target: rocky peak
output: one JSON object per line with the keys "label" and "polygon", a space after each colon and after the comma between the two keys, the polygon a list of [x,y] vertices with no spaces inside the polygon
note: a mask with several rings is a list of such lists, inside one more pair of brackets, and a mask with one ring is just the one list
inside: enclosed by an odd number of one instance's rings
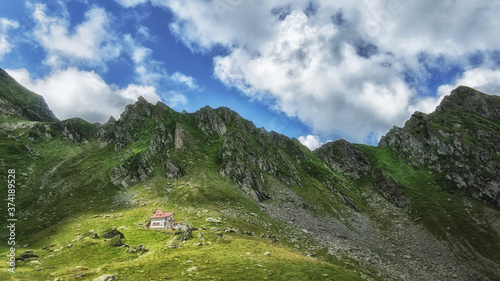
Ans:
{"label": "rocky peak", "polygon": [[135,119],[139,118],[143,116],[150,116],[154,105],[150,104],[146,99],[144,99],[141,95],[136,102],[137,103],[131,104],[126,106],[124,112],[121,114],[120,119],[122,120]]}
{"label": "rocky peak", "polygon": [[461,86],[451,92],[451,95],[445,97],[434,113],[426,114],[416,112],[405,124],[403,128],[396,127],[391,130],[381,139],[379,146],[383,148],[388,147],[411,165],[417,167],[424,167],[444,175],[459,188],[465,190],[473,197],[479,200],[491,203],[500,207],[500,166],[498,145],[500,133],[499,121],[500,111],[500,97],[487,95],[468,87]]}
{"label": "rocky peak", "polygon": [[238,113],[234,111],[229,108],[225,107],[220,107],[216,109],[215,108],[215,112],[219,114],[219,115],[226,124],[228,124],[236,120],[241,120],[242,118]]}
{"label": "rocky peak", "polygon": [[114,124],[114,122],[115,124],[117,120],[112,116],[111,115],[105,124],[105,126],[110,126]]}
{"label": "rocky peak", "polygon": [[170,108],[162,102],[160,101],[159,101],[155,104],[155,108],[159,109],[161,111],[166,111],[170,110]]}
{"label": "rocky peak", "polygon": [[207,105],[195,113],[195,117],[198,123],[198,128],[206,135],[210,135],[214,134],[220,137],[226,134],[227,128],[224,122],[215,112],[212,108]]}
{"label": "rocky peak", "polygon": [[369,174],[371,166],[367,158],[362,151],[351,143],[343,139],[341,139],[334,142],[329,142],[314,151],[322,160],[330,166],[333,170],[355,179],[358,179]]}
{"label": "rocky peak", "polygon": [[460,86],[451,92],[451,95],[446,96],[441,103],[437,108],[436,111],[459,110],[465,110],[473,112],[481,115],[487,118],[500,118],[500,108],[497,100],[495,103],[495,97],[487,95],[472,88],[464,86]]}
{"label": "rocky peak", "polygon": [[8,117],[12,117],[25,119],[29,121],[52,122],[60,121],[49,108],[44,99],[41,95],[35,94],[16,82],[16,80],[10,76],[7,72],[0,68],[0,115]]}

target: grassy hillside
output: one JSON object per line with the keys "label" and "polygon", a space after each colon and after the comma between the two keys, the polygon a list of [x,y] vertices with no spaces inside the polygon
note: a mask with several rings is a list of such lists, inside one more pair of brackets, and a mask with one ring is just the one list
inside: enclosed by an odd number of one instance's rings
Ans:
{"label": "grassy hillside", "polygon": [[[120,280],[435,280],[463,279],[496,280],[500,275],[500,213],[497,208],[485,204],[470,194],[471,189],[457,187],[457,176],[447,173],[453,167],[440,164],[452,159],[455,166],[471,162],[461,154],[445,155],[441,152],[466,147],[464,156],[475,148],[480,149],[479,157],[487,160],[492,170],[499,162],[494,140],[498,125],[480,94],[471,96],[479,99],[467,107],[476,108],[456,118],[456,103],[444,104],[443,109],[429,116],[417,114],[402,128],[392,130],[381,147],[353,144],[341,139],[312,152],[294,139],[258,128],[229,109],[205,107],[194,113],[178,113],[161,103],[153,105],[141,98],[134,105],[128,105],[119,120],[111,120],[104,124],[92,124],[78,118],[59,121],[53,118],[37,119],[25,111],[37,97],[21,89],[14,80],[4,75],[0,80],[0,98],[6,101],[0,124],[0,171],[5,183],[9,169],[16,170],[16,253],[18,259],[15,276],[7,271],[7,263],[0,264],[0,280],[89,280],[105,274],[113,274]],[[175,220],[197,228],[187,240],[182,241],[183,232],[149,230],[146,226],[156,209],[175,212]],[[471,128],[463,138],[437,138],[458,129],[457,124]],[[0,237],[5,242],[10,234],[7,228],[1,227]],[[9,217],[6,203],[0,209],[4,222]],[[0,252],[5,254],[10,250],[5,243],[0,243]],[[7,195],[8,185],[0,185],[0,193]],[[483,193],[485,186],[475,186]]]}
{"label": "grassy hillside", "polygon": [[[92,125],[77,119],[54,123],[35,123],[3,122],[0,134],[2,154],[2,170],[16,169],[17,183],[16,194],[18,257],[25,251],[33,251],[37,257],[17,261],[16,276],[8,272],[5,263],[0,266],[1,280],[40,280],[60,278],[64,280],[91,279],[107,273],[116,275],[120,280],[157,279],[171,278],[177,280],[201,279],[206,280],[305,280],[324,279],[359,280],[373,273],[363,266],[334,258],[315,246],[314,239],[303,233],[296,236],[304,246],[316,249],[313,257],[299,253],[285,236],[295,232],[289,226],[272,218],[259,206],[259,202],[249,197],[228,178],[219,174],[220,160],[216,153],[223,148],[221,140],[212,140],[196,131],[192,117],[184,117],[185,127],[194,141],[185,150],[170,150],[168,158],[183,167],[185,176],[170,180],[164,176],[161,156],[154,160],[152,176],[127,190],[112,184],[110,172],[114,166],[124,165],[131,169],[140,165],[142,157],[148,154],[155,135],[156,124],[148,117],[139,122],[142,131],[116,153],[114,145],[102,145],[92,137],[98,129]],[[144,228],[156,208],[177,212],[175,219],[198,228],[186,242],[176,241],[183,235],[167,231],[155,231]],[[109,246],[109,240],[99,235],[107,228],[118,228],[124,235],[123,243],[130,247]],[[311,203],[324,201],[325,192],[332,192],[324,188],[310,194],[313,189],[301,187],[304,195]],[[148,251],[128,254],[126,250],[143,244]],[[164,125],[173,129],[173,119],[166,119]],[[206,222],[210,218],[220,218],[220,223]],[[5,238],[9,233],[3,228],[0,233]],[[8,249],[3,243],[0,251],[6,253]],[[91,238],[94,231],[100,238]],[[2,207],[0,211],[5,215],[7,211]],[[3,185],[1,193],[7,193]],[[304,173],[303,178],[311,177]]]}

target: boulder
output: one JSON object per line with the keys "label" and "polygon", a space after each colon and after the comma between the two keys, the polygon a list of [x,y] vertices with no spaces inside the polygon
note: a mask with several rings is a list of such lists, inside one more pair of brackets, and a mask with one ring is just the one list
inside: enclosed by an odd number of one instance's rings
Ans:
{"label": "boulder", "polygon": [[124,234],[116,229],[117,228],[110,228],[103,230],[101,236],[104,238],[112,238],[119,234],[120,238],[124,238]]}
{"label": "boulder", "polygon": [[108,244],[111,246],[115,247],[119,247],[123,245],[122,241],[121,240],[121,236],[119,235],[117,235],[115,236],[108,241]]}
{"label": "boulder", "polygon": [[93,281],[111,281],[116,280],[116,276],[111,274],[105,274],[93,279]]}

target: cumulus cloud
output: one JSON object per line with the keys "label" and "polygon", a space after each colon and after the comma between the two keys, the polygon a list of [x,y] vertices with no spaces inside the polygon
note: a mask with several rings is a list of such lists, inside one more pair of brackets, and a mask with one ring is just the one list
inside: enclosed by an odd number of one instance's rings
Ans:
{"label": "cumulus cloud", "polygon": [[199,86],[195,78],[188,76],[185,75],[179,72],[176,72],[170,76],[170,78],[173,82],[177,83],[186,87],[190,90],[198,90],[199,88]]}
{"label": "cumulus cloud", "polygon": [[0,60],[2,60],[3,56],[11,51],[12,47],[11,43],[8,41],[8,37],[7,32],[11,29],[16,29],[20,26],[19,25],[17,21],[11,20],[4,18],[0,18]]}
{"label": "cumulus cloud", "polygon": [[[379,0],[339,1],[316,0],[234,1],[218,0],[166,1],[152,0],[153,4],[165,6],[172,11],[174,18],[170,26],[172,33],[194,52],[208,53],[219,45],[225,47],[226,53],[214,58],[214,75],[226,85],[238,89],[250,98],[259,100],[280,111],[298,118],[311,127],[314,134],[323,138],[338,135],[357,142],[376,142],[392,125],[402,125],[414,110],[428,110],[440,100],[440,94],[427,96],[419,95],[420,84],[425,85],[431,74],[421,58],[426,57],[448,61],[456,61],[467,70],[467,62],[463,58],[472,53],[483,53],[500,48],[500,41],[496,39],[500,29],[496,14],[500,13],[500,5],[494,1],[480,0],[476,1],[454,0],[437,2],[429,0],[409,1]],[[406,79],[409,72],[414,78],[415,84]]]}
{"label": "cumulus cloud", "polygon": [[70,28],[70,20],[68,14],[63,12],[55,16],[47,15],[45,4],[35,4],[30,7],[33,9],[32,15],[36,25],[33,34],[34,39],[47,51],[47,58],[45,62],[53,67],[62,68],[68,64],[75,63],[83,63],[93,66],[104,66],[106,62],[118,57],[121,51],[121,44],[118,43],[117,37],[111,30],[111,24],[110,15],[102,8],[94,7],[85,13],[85,20],[74,28]]}
{"label": "cumulus cloud", "polygon": [[170,1],[152,0],[154,4],[168,7],[173,13],[175,17],[175,21],[170,24],[170,30],[187,46],[193,51],[202,52],[206,52],[215,46],[220,44],[229,46],[243,42],[247,45],[257,47],[266,37],[271,35],[269,28],[273,26],[273,19],[269,16],[271,8],[273,4],[268,1],[258,1],[220,0],[206,1],[198,0],[190,1],[174,0]]}
{"label": "cumulus cloud", "polygon": [[297,139],[305,146],[308,147],[311,151],[316,149],[323,145],[323,144],[318,136],[310,135],[305,136],[307,137],[301,136]]}
{"label": "cumulus cloud", "polygon": [[145,86],[132,84],[125,88],[119,88],[113,85],[108,85],[99,75],[94,72],[82,71],[75,68],[67,68],[69,69],[57,71],[44,78],[36,79],[32,79],[29,73],[26,69],[20,69],[14,70],[8,69],[7,72],[22,85],[31,90],[44,96],[47,103],[59,119],[65,119],[73,117],[80,117],[90,122],[99,122],[104,123],[111,115],[117,117],[123,112],[125,106],[136,101],[139,96],[142,96],[150,102],[154,103],[160,100],[155,88],[151,86]]}
{"label": "cumulus cloud", "polygon": [[235,49],[230,55],[215,58],[215,75],[226,85],[238,88],[250,97],[267,101],[271,100],[272,106],[291,116],[297,117],[312,128],[314,133],[326,135],[331,133],[342,135],[351,140],[365,142],[370,134],[375,133],[378,137],[394,124],[403,122],[408,115],[407,108],[412,92],[392,68],[383,64],[390,63],[397,63],[390,55],[378,54],[367,57],[360,56],[355,46],[341,40],[346,35],[331,25],[310,25],[307,15],[301,11],[296,11],[287,16],[279,25],[280,33],[261,46],[259,56],[253,55],[244,49]]}
{"label": "cumulus cloud", "polygon": [[370,1],[364,0],[364,6],[363,16],[366,32],[372,24],[372,33],[368,32],[374,43],[383,49],[392,51],[398,56],[408,58],[422,52],[426,52],[434,54],[446,54],[450,56],[457,56],[478,50],[485,50],[493,48],[500,49],[500,43],[493,35],[499,31],[500,23],[495,16],[500,11],[500,7],[498,3],[486,0],[471,1],[461,0],[449,0],[436,2],[431,0],[411,1],[394,1],[388,0]]}

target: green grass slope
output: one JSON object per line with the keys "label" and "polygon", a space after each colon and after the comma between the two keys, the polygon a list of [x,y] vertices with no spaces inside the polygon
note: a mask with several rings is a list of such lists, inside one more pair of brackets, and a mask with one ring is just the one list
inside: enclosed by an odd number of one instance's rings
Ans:
{"label": "green grass slope", "polygon": [[[230,179],[219,174],[220,159],[217,153],[222,149],[222,139],[213,139],[199,132],[192,116],[164,118],[162,124],[167,128],[175,129],[175,124],[181,121],[193,140],[185,150],[175,150],[173,142],[161,153],[152,156],[152,175],[127,190],[112,184],[110,171],[121,164],[132,169],[141,164],[144,156],[149,156],[155,138],[157,125],[152,116],[143,118],[136,123],[142,130],[131,129],[132,141],[128,142],[117,152],[114,144],[104,145],[96,140],[96,133],[101,127],[76,119],[53,123],[40,122],[18,127],[16,122],[3,122],[0,137],[2,153],[1,169],[4,175],[8,169],[16,169],[16,214],[17,256],[28,250],[33,251],[36,257],[18,261],[15,275],[9,274],[5,263],[0,266],[0,280],[41,280],[61,278],[65,280],[89,280],[104,274],[114,274],[121,280],[159,280],[163,279],[184,280],[315,280],[319,279],[348,280],[360,280],[372,272],[359,265],[340,261],[318,249],[314,257],[305,256],[292,247],[284,235],[288,226],[269,217],[259,206],[259,202],[249,197]],[[146,228],[149,217],[157,208],[176,212],[176,219],[199,229],[183,244],[174,232],[153,231]],[[109,238],[91,238],[94,232],[99,234],[107,228],[116,228],[124,234],[122,241],[130,247],[116,247],[109,245]],[[295,187],[312,201],[323,201],[328,190],[324,188],[311,194],[308,181],[316,181],[309,173],[300,172],[306,187]],[[167,156],[183,168],[185,175],[177,179],[166,179],[162,165]],[[126,250],[143,244],[147,251],[129,254]],[[302,165],[321,165],[312,159]],[[207,222],[208,218],[220,218],[220,223]],[[4,227],[0,232],[1,237],[6,238],[8,233]],[[9,250],[3,243],[0,252],[5,253]],[[0,211],[4,216],[7,210],[2,205]],[[1,192],[6,194],[6,187],[2,185]],[[312,185],[322,186],[318,181]]]}
{"label": "green grass slope", "polygon": [[[285,215],[282,219],[266,209],[295,205],[305,218],[342,225],[323,237],[344,239],[347,244],[365,246],[384,257],[389,242],[373,243],[366,230],[377,230],[392,239],[395,224],[394,213],[408,217],[408,224],[420,226],[466,261],[480,260],[490,262],[476,268],[493,281],[499,271],[487,266],[500,264],[500,238],[496,222],[500,222],[500,212],[471,199],[465,190],[457,189],[452,179],[428,167],[415,165],[390,148],[355,145],[342,141],[312,153],[294,139],[260,129],[227,108],[204,108],[195,113],[178,113],[160,103],[153,105],[141,98],[135,104],[127,106],[119,120],[111,120],[105,124],[92,124],[77,118],[62,121],[25,114],[38,97],[12,90],[17,83],[4,75],[0,80],[0,97],[15,111],[3,110],[0,125],[0,173],[6,181],[8,169],[16,169],[16,252],[20,259],[24,251],[32,251],[35,256],[18,260],[15,276],[8,273],[6,263],[0,264],[0,280],[90,280],[103,274],[112,274],[123,280],[372,280],[392,278],[382,269],[373,267],[359,256],[337,253],[333,255],[312,232],[293,225]],[[175,212],[176,220],[197,228],[189,239],[181,242],[182,233],[150,230],[146,226],[156,209]],[[391,204],[391,212],[371,203],[377,192]],[[476,116],[472,125],[493,128],[498,125]],[[124,237],[103,238],[107,229],[118,229]],[[0,228],[0,238],[7,242],[8,229]],[[0,209],[4,222],[8,213],[5,203]],[[435,113],[434,126],[449,126],[437,121],[440,113]],[[367,239],[355,244],[346,236]],[[0,185],[0,192],[7,195],[7,185]],[[7,253],[9,249],[2,242],[0,252]],[[412,133],[426,135],[423,129]],[[472,143],[480,141],[473,135]]]}

